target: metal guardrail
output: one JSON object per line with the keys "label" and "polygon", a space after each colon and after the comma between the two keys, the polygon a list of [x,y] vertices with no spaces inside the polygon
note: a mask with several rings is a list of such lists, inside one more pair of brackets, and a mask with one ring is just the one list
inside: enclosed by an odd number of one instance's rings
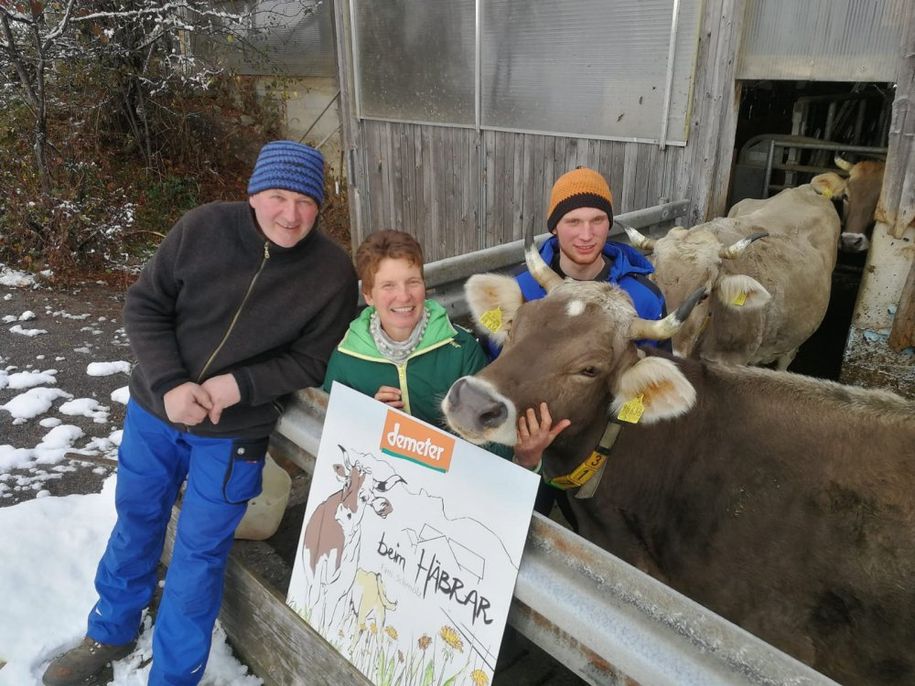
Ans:
{"label": "metal guardrail", "polygon": [[[774,685],[815,686],[836,683],[559,525],[534,512],[516,584],[509,623],[590,684],[636,683],[655,685]],[[311,455],[310,459],[296,460],[305,471],[313,471],[327,404],[327,395],[316,388],[298,392],[277,425],[276,431]]]}
{"label": "metal guardrail", "polygon": [[[461,318],[469,313],[463,298],[463,283],[473,273],[508,271],[524,262],[524,240],[520,239],[505,244],[429,263],[424,266],[424,274],[429,296],[445,306],[453,318]],[[623,225],[639,229],[644,229],[673,219],[686,213],[691,202],[687,200],[680,200],[626,213],[614,217],[614,223],[609,236],[625,235]],[[533,238],[538,247],[551,236],[548,232]]]}

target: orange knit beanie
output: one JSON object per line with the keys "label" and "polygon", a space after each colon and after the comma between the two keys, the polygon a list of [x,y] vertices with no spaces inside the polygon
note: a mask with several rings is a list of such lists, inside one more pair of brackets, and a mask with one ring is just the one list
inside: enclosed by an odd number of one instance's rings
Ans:
{"label": "orange knit beanie", "polygon": [[548,210],[547,224],[549,231],[553,231],[561,218],[567,213],[572,210],[584,207],[596,208],[606,212],[612,225],[613,219],[611,189],[603,176],[597,171],[583,167],[579,167],[559,177],[552,188]]}

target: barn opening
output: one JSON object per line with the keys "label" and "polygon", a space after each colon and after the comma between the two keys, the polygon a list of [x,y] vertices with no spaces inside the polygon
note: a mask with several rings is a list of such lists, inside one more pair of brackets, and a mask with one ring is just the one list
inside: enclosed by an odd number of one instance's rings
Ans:
{"label": "barn opening", "polygon": [[[741,95],[728,203],[728,209],[741,199],[770,197],[785,188],[802,185],[825,170],[845,174],[833,163],[836,154],[851,162],[885,158],[895,87],[892,83],[868,82],[753,80],[741,82]],[[823,378],[838,380],[850,324],[867,253],[840,252],[833,276],[829,308],[821,326],[801,347],[789,370]]]}

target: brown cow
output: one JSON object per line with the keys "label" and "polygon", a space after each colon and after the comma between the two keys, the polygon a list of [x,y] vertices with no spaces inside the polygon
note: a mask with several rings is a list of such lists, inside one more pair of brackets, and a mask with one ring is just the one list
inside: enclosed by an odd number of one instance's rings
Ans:
{"label": "brown cow", "polygon": [[589,456],[611,417],[623,412],[637,423],[624,423],[592,498],[570,498],[583,535],[690,597],[841,682],[851,684],[915,684],[915,404],[885,391],[866,390],[782,372],[704,363],[635,347],[633,340],[666,338],[682,323],[693,300],[661,322],[640,320],[625,292],[608,284],[563,282],[530,252],[528,266],[550,293],[545,299],[524,303],[514,279],[498,275],[476,275],[466,283],[467,298],[476,317],[499,307],[512,329],[496,332],[505,343],[501,356],[476,376],[457,380],[442,405],[451,427],[473,442],[514,442],[517,410],[548,402],[552,416],[572,420],[545,454],[543,472],[550,479],[569,474]]}
{"label": "brown cow", "polygon": [[843,230],[840,241],[840,249],[845,252],[862,252],[868,249],[885,170],[885,163],[881,161],[865,160],[852,164],[837,155],[834,160],[837,167],[848,173],[847,180],[833,172],[827,172],[812,178],[811,184],[817,192],[829,199],[835,199],[841,202],[843,219]]}
{"label": "brown cow", "polygon": [[882,188],[885,166],[884,161],[865,160],[852,164],[837,155],[834,160],[837,166],[849,173],[844,193],[846,201],[842,243],[850,248],[855,245],[860,245],[859,251],[866,250],[872,233],[875,212]]}
{"label": "brown cow", "polygon": [[[676,307],[697,288],[705,287],[712,296],[697,306],[697,310],[673,338],[674,351],[682,356],[732,364],[767,364],[775,362],[779,370],[787,369],[801,344],[814,333],[824,318],[829,303],[840,223],[833,205],[807,185],[786,189],[769,199],[753,201],[752,210],[736,216],[716,219],[688,230],[675,228],[662,238],[653,241],[628,226],[626,230],[634,246],[650,252],[655,269],[654,279],[670,307]],[[751,240],[765,237],[749,247]]]}

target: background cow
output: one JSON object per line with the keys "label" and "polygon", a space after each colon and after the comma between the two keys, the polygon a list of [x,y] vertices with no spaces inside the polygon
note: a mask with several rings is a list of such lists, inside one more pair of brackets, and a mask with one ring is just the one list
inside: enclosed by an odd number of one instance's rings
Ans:
{"label": "background cow", "polygon": [[640,320],[625,293],[608,284],[562,282],[531,252],[528,265],[550,292],[543,300],[524,303],[513,279],[497,275],[476,275],[467,282],[467,297],[475,316],[499,307],[513,329],[496,332],[505,344],[501,356],[476,376],[457,380],[442,405],[450,425],[472,442],[514,442],[517,411],[547,401],[553,417],[572,420],[544,456],[545,478],[568,474],[590,454],[611,417],[625,409],[637,422],[623,426],[592,499],[570,498],[584,536],[840,682],[851,684],[913,684],[915,676],[915,538],[915,404],[888,392],[864,390],[782,372],[703,363],[636,348],[632,340],[668,337],[686,318],[691,301],[662,322]]}
{"label": "background cow", "polygon": [[883,161],[865,160],[852,164],[837,155],[834,160],[837,166],[848,172],[849,176],[844,190],[845,208],[842,244],[848,250],[864,251],[868,248],[875,220],[874,216],[882,187],[885,165]]}
{"label": "background cow", "polygon": [[673,338],[674,351],[679,355],[732,364],[777,364],[777,369],[786,370],[798,348],[818,328],[828,308],[840,223],[831,202],[806,185],[784,190],[774,197],[744,205],[746,212],[732,217],[717,219],[690,229],[676,228],[659,240],[648,239],[632,228],[625,229],[634,245],[649,252],[656,271],[653,277],[671,308],[680,305],[696,288],[705,287],[711,297],[697,306],[696,311]]}
{"label": "background cow", "polygon": [[882,161],[866,160],[853,164],[836,155],[835,165],[849,174],[847,179],[833,172],[827,172],[812,178],[811,184],[817,192],[836,202],[842,217],[843,229],[840,241],[840,249],[844,252],[864,252],[869,248],[875,217],[875,213],[882,187],[885,165]]}

